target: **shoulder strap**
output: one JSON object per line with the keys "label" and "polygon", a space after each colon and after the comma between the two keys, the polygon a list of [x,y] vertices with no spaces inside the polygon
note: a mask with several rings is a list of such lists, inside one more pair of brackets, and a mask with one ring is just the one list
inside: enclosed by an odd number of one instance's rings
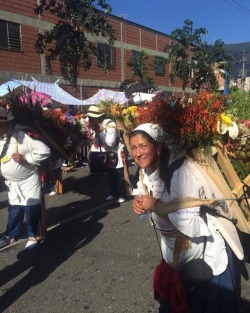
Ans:
{"label": "shoulder strap", "polygon": [[5,142],[0,156],[0,160],[4,157],[8,149],[11,137],[10,135],[8,138],[7,136],[6,142]]}
{"label": "shoulder strap", "polygon": [[144,177],[141,167],[139,170],[139,178],[143,188],[143,191],[145,195],[149,194],[147,187],[143,182],[143,177]]}
{"label": "shoulder strap", "polygon": [[170,191],[171,181],[172,177],[175,171],[181,167],[184,162],[184,161],[186,157],[184,157],[186,156],[182,157],[176,160],[169,166],[167,176],[165,181],[164,181],[168,192],[170,195]]}
{"label": "shoulder strap", "polygon": [[0,156],[0,159],[5,156],[6,153],[8,149],[10,142],[12,136],[20,130],[24,128],[22,127],[17,127],[19,128],[14,128],[11,130],[6,134],[6,138],[7,138],[5,143],[3,147],[3,149]]}

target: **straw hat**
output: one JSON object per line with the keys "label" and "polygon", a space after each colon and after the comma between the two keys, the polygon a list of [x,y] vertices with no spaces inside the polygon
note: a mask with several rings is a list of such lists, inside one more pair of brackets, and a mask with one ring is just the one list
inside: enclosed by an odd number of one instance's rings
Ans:
{"label": "straw hat", "polygon": [[97,106],[94,105],[90,106],[90,107],[86,115],[86,116],[96,118],[103,116],[104,114],[105,113],[101,112],[100,108]]}
{"label": "straw hat", "polygon": [[7,111],[4,107],[0,106],[0,123],[9,122],[13,120],[14,118],[10,113],[9,115]]}

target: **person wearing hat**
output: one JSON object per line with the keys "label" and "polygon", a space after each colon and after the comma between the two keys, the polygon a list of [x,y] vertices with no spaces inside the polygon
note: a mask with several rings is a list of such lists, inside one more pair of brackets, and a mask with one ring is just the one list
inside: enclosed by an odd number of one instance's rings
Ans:
{"label": "person wearing hat", "polygon": [[[90,167],[92,166],[93,171],[93,161],[98,162],[98,153],[107,151],[106,152],[115,150],[117,152],[118,160],[116,165],[112,166],[104,167],[104,170],[108,171],[110,187],[110,195],[106,197],[106,201],[115,200],[120,203],[126,201],[126,196],[124,176],[124,170],[123,165],[122,152],[125,146],[122,142],[120,136],[116,123],[110,119],[105,116],[105,115],[97,105],[90,106],[86,116],[89,117],[89,121],[93,128],[95,133],[95,140],[91,148],[90,155]],[[93,160],[93,156],[96,158]]]}
{"label": "person wearing hat", "polygon": [[[231,212],[230,204],[225,199],[223,203],[217,201],[215,205],[205,212],[201,210],[208,202],[215,203],[215,199],[223,199],[223,196],[217,186],[202,167],[190,157],[186,157],[186,151],[180,145],[173,149],[173,144],[179,144],[176,140],[171,145],[167,136],[158,124],[146,123],[140,125],[133,130],[130,136],[131,155],[140,168],[140,172],[137,187],[133,192],[134,196],[132,207],[134,212],[140,216],[148,212],[149,220],[159,234],[160,240],[159,244],[163,260],[156,268],[153,281],[155,299],[160,302],[159,313],[180,312],[186,313],[223,312],[238,313],[238,296],[237,285],[240,275],[237,269],[237,263],[244,258],[243,250],[234,225],[230,220]],[[204,278],[195,261],[203,261],[210,274]],[[196,265],[189,280],[184,275],[188,265],[191,261]],[[230,237],[225,235],[225,225],[229,225],[232,230]],[[211,213],[211,209],[214,213],[218,209],[224,217],[214,217]],[[203,277],[199,284],[195,279]],[[186,274],[190,273],[190,267]]]}
{"label": "person wearing hat", "polygon": [[8,113],[4,107],[0,107],[0,157],[1,173],[8,188],[8,198],[9,202],[7,227],[5,235],[0,240],[0,248],[11,244],[18,240],[22,229],[24,214],[26,215],[26,232],[28,239],[25,248],[30,249],[36,246],[38,242],[36,238],[38,231],[38,226],[41,213],[41,183],[38,169],[39,163],[50,156],[50,149],[42,142],[30,137],[21,129],[20,125],[14,125],[13,122],[14,117]]}

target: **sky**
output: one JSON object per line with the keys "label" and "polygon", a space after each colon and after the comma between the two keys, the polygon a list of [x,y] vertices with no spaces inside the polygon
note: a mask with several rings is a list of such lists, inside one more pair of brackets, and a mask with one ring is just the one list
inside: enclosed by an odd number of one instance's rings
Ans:
{"label": "sky", "polygon": [[226,44],[232,44],[250,42],[250,0],[106,0],[106,2],[112,6],[112,15],[123,17],[127,20],[150,28],[161,32],[170,35],[172,31],[178,28],[183,28],[185,19],[189,19],[193,21],[193,27],[196,29],[203,27],[207,29],[208,35],[201,38],[209,44],[213,44],[215,40],[221,40]]}

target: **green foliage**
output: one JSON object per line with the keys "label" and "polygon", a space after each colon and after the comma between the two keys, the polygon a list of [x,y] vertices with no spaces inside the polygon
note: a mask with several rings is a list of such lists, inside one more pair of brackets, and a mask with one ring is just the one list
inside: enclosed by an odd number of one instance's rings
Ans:
{"label": "green foliage", "polygon": [[231,99],[230,108],[229,108],[233,115],[234,116],[241,120],[249,120],[250,118],[250,97],[249,93],[241,91],[242,90],[233,90],[235,91],[231,91],[230,96]]}
{"label": "green foliage", "polygon": [[157,87],[156,86],[153,80],[150,76],[149,73],[149,69],[153,66],[149,61],[148,55],[143,51],[142,51],[135,56],[132,56],[129,60],[127,64],[131,69],[131,73],[132,77],[131,79],[128,79],[121,83],[120,88],[120,90],[125,90],[133,83],[137,80],[139,79],[140,82],[150,83],[153,87]]}
{"label": "green foliage", "polygon": [[176,77],[178,77],[182,82],[183,90],[187,87],[188,83],[191,83],[192,90],[193,89],[199,90],[203,85],[208,85],[210,89],[215,91],[218,89],[218,85],[214,70],[214,66],[216,65],[222,77],[224,75],[222,70],[226,70],[230,73],[233,59],[231,55],[225,53],[224,48],[224,43],[220,40],[216,40],[213,46],[209,45],[204,41],[202,40],[201,36],[207,34],[207,30],[204,28],[194,29],[192,20],[185,20],[183,28],[174,30],[171,34],[173,41],[172,45],[166,45],[165,50],[168,54],[167,63],[172,63],[172,67],[170,73],[170,79],[173,84]]}
{"label": "green foliage", "polygon": [[153,66],[149,61],[148,56],[145,52],[145,51],[142,50],[138,55],[130,58],[128,62],[128,66],[131,68],[132,80],[135,80],[135,78],[139,78],[139,81],[143,82],[152,83],[150,84],[154,85],[153,79],[149,76],[149,71]]}
{"label": "green foliage", "polygon": [[[111,13],[111,7],[107,4],[105,0],[66,0],[62,1],[58,0],[41,0],[39,5],[35,6],[35,14],[42,14],[48,12],[57,17],[58,21],[51,30],[44,33],[39,33],[36,43],[36,51],[40,54],[45,54],[48,70],[52,74],[52,61],[59,59],[63,78],[70,81],[75,89],[76,87],[80,69],[81,68],[86,71],[91,67],[93,56],[97,55],[97,47],[86,38],[86,32],[96,36],[102,36],[106,38],[109,44],[113,44],[115,39],[114,31],[112,27],[107,21],[107,13]],[[104,10],[104,12],[99,10],[98,8]]]}
{"label": "green foliage", "polygon": [[144,81],[147,79],[149,71],[149,63],[147,54],[143,51],[142,51],[137,55],[139,56],[133,57],[133,56],[129,59],[128,64],[129,67],[131,67],[131,71],[132,75],[133,78],[138,77],[140,81]]}
{"label": "green foliage", "polygon": [[127,79],[125,80],[121,83],[120,88],[121,91],[125,91],[128,87],[134,83],[134,80],[132,79]]}
{"label": "green foliage", "polygon": [[249,172],[245,164],[242,160],[231,158],[231,160],[230,160],[237,174],[241,181],[242,181],[248,176]]}

